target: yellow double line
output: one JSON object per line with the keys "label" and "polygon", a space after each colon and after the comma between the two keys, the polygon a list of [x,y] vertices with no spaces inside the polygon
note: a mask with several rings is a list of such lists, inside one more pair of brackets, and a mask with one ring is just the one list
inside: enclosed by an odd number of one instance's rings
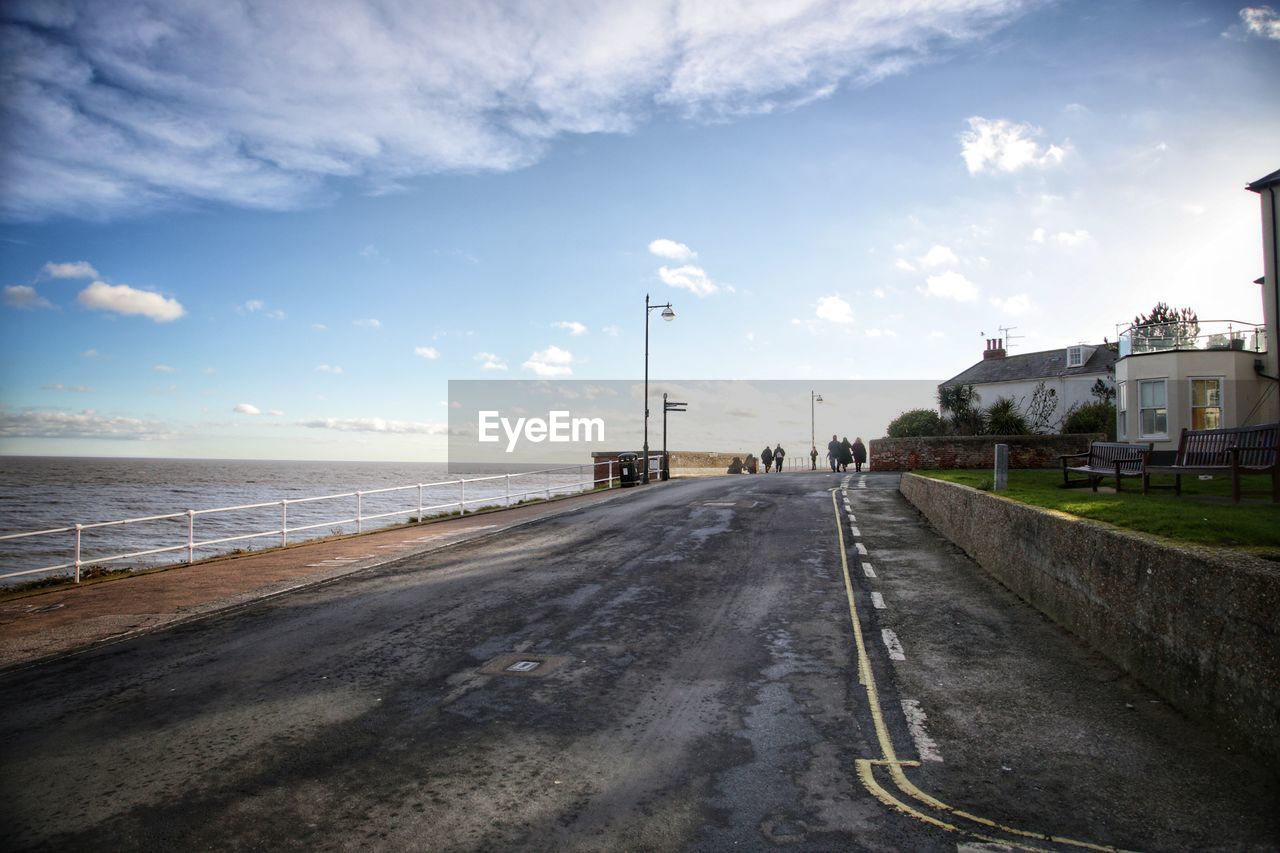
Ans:
{"label": "yellow double line", "polygon": [[[1042,850],[1046,848],[1010,839],[982,834],[988,831],[1051,844],[1064,845],[1097,851],[1117,851],[1118,848],[1037,832],[1018,829],[954,808],[921,790],[907,778],[903,770],[905,766],[919,767],[921,762],[898,759],[885,722],[877,687],[864,640],[856,605],[836,493],[833,488],[831,495],[846,593],[858,657],[858,677],[865,690],[881,755],[877,758],[856,759],[858,777],[869,792],[884,804],[924,823],[973,838],[1026,850]],[[937,817],[898,797],[879,782],[875,774],[875,767],[884,767],[899,792],[946,817]],[[951,820],[974,823],[984,829],[962,828]]]}

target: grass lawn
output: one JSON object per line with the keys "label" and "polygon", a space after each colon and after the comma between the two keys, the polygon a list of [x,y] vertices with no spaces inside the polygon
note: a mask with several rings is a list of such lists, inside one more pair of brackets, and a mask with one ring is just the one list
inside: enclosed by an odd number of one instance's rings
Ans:
{"label": "grass lawn", "polygon": [[[1248,476],[1242,479],[1242,503],[1234,506],[1230,500],[1230,481],[1227,476],[1202,481],[1194,476],[1183,476],[1182,497],[1176,497],[1171,490],[1155,490],[1143,497],[1140,480],[1126,479],[1121,493],[1092,492],[1088,486],[1062,488],[1061,470],[1009,470],[1009,489],[998,494],[1013,500],[1188,543],[1241,548],[1264,558],[1280,560],[1280,505],[1271,503],[1269,476]],[[978,488],[990,488],[992,477],[991,469],[918,471],[912,473]],[[1152,486],[1174,483],[1171,477],[1152,477]],[[1114,483],[1110,479],[1103,481],[1103,489]]]}

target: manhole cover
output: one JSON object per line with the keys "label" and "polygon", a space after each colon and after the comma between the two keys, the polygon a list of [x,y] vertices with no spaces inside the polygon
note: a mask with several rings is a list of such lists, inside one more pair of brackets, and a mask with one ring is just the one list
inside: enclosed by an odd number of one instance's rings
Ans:
{"label": "manhole cover", "polygon": [[523,653],[502,654],[485,664],[479,669],[483,674],[541,678],[557,669],[570,659],[563,656],[542,655]]}

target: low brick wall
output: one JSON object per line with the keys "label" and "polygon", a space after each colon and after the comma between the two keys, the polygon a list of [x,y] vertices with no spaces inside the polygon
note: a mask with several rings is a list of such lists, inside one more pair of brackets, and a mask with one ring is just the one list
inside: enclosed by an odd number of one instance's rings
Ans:
{"label": "low brick wall", "polygon": [[870,442],[869,457],[871,471],[905,471],[923,469],[958,469],[991,467],[994,463],[993,446],[998,443],[1009,445],[1009,464],[1011,468],[1054,468],[1059,466],[1058,456],[1087,451],[1090,442],[1106,440],[1103,434],[1076,434],[1069,435],[991,436],[958,436],[874,439]]}
{"label": "low brick wall", "polygon": [[1280,565],[1225,549],[1170,546],[1154,538],[1022,504],[978,490],[908,474],[902,477],[901,491],[937,529],[1016,594],[1077,635],[1185,713],[1208,721],[1236,740],[1250,745],[1280,766]]}

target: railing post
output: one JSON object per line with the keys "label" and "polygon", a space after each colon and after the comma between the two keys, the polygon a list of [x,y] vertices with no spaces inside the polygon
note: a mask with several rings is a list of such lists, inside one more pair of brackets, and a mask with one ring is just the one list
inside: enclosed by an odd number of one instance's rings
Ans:
{"label": "railing post", "polygon": [[465,483],[465,479],[459,479],[460,491],[460,500],[459,504],[460,508],[460,515],[466,515],[466,510],[465,506],[466,500]]}
{"label": "railing post", "polygon": [[511,502],[511,476],[509,472],[505,476],[506,493],[505,506],[510,508]]}
{"label": "railing post", "polygon": [[74,583],[81,583],[81,538],[82,524],[78,523],[75,526],[75,557],[74,561],[75,567],[75,572]]}
{"label": "railing post", "polygon": [[188,566],[194,562],[194,525],[195,511],[191,509],[187,510],[188,522],[188,540],[187,544],[188,554]]}
{"label": "railing post", "polygon": [[550,501],[551,495],[551,473],[549,469],[546,473],[546,491],[545,489],[546,500]]}
{"label": "railing post", "polygon": [[357,499],[357,511],[356,515],[357,533],[362,532],[362,491],[358,490],[356,493]]}
{"label": "railing post", "polygon": [[281,500],[282,517],[281,542],[282,547],[287,545],[287,508],[288,500]]}
{"label": "railing post", "polygon": [[418,509],[417,522],[422,524],[423,518],[423,484],[418,484]]}

